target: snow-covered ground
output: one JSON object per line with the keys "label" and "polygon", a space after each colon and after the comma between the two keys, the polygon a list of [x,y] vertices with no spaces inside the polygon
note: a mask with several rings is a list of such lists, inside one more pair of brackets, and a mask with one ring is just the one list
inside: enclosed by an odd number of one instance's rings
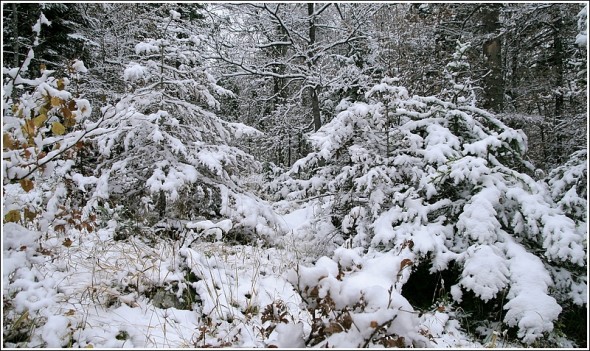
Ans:
{"label": "snow-covered ground", "polygon": [[[232,245],[221,242],[196,242],[190,247],[179,247],[179,242],[163,241],[152,242],[135,236],[123,241],[113,241],[114,228],[108,228],[91,233],[72,232],[51,238],[44,238],[13,223],[4,224],[3,295],[11,297],[7,313],[21,319],[21,327],[32,328],[29,342],[9,343],[4,346],[50,347],[139,348],[165,348],[219,346],[244,347],[303,347],[312,329],[312,317],[296,288],[297,284],[312,284],[316,273],[329,271],[332,287],[341,289],[342,294],[331,295],[337,306],[360,293],[368,302],[365,312],[352,315],[356,324],[373,319],[388,318],[386,310],[378,308],[384,295],[372,300],[371,294],[379,294],[388,281],[382,268],[385,256],[360,258],[353,250],[341,249],[335,256],[343,266],[363,265],[365,269],[350,274],[342,282],[333,277],[338,269],[333,259],[315,256],[320,250],[311,248],[303,238],[309,234],[310,218],[318,211],[311,206],[282,216],[291,230],[279,247]],[[463,332],[458,322],[441,309],[418,315],[401,295],[394,291],[395,299],[393,306],[401,306],[408,311],[397,320],[403,322],[405,318],[413,318],[421,324],[422,338],[431,340],[429,347],[483,347]],[[330,335],[321,345],[348,347],[362,346],[364,333],[360,328]],[[172,294],[186,300],[191,296],[196,300],[187,302],[185,309],[170,307]],[[155,302],[157,294],[168,295],[168,301],[160,298]],[[409,326],[398,322],[397,332]],[[188,293],[190,285],[197,295]],[[371,303],[375,308],[369,313]]]}

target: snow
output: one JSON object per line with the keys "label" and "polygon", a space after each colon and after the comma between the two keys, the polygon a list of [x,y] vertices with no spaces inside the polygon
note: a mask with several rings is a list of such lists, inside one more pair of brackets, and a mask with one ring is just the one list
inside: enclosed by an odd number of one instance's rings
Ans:
{"label": "snow", "polygon": [[141,42],[137,44],[136,43],[135,50],[136,54],[140,54],[145,53],[143,54],[157,53],[160,51],[160,47],[154,44],[156,42]]}
{"label": "snow", "polygon": [[123,78],[127,81],[133,82],[143,78],[146,74],[146,68],[139,64],[131,62],[124,71]]}
{"label": "snow", "polygon": [[[500,291],[506,287],[510,273],[503,256],[492,246],[478,246],[471,246],[465,253],[465,262],[461,280],[460,279],[459,284],[468,290],[471,290],[485,302],[495,297]],[[455,291],[455,295],[460,296],[459,292]]]}
{"label": "snow", "polygon": [[39,36],[41,29],[41,25],[44,24],[48,26],[52,25],[51,24],[51,22],[47,19],[43,13],[41,13],[39,19],[32,27],[32,30],[37,33],[37,36]]}
{"label": "snow", "polygon": [[178,12],[174,10],[170,10],[169,12],[172,19],[176,20],[180,20],[181,16],[182,15]]}
{"label": "snow", "polygon": [[[213,94],[233,96],[231,92],[217,86],[214,77],[203,71],[202,81],[177,79],[168,81],[179,87],[207,85],[198,95],[201,106],[187,102],[195,96],[175,99],[144,88],[125,96],[116,105],[103,108],[104,121],[90,122],[90,102],[76,98],[76,120],[90,126],[106,123],[86,136],[96,143],[101,169],[83,175],[72,158],[50,161],[34,179],[35,189],[26,192],[16,179],[5,180],[3,210],[25,215],[29,205],[39,210],[32,219],[3,222],[3,288],[7,320],[31,319],[30,341],[8,346],[121,348],[275,347],[379,347],[391,337],[410,347],[482,347],[474,336],[462,329],[466,314],[461,305],[468,291],[484,302],[500,302],[497,312],[505,311],[503,318],[490,323],[513,328],[522,343],[531,344],[554,332],[565,305],[587,305],[587,277],[579,273],[587,260],[587,196],[585,188],[586,153],[578,151],[566,165],[551,171],[547,185],[504,164],[499,151],[521,158],[526,153],[526,139],[521,132],[508,128],[488,112],[430,97],[411,96],[396,78],[386,78],[366,92],[364,102],[342,101],[334,118],[308,137],[313,150],[268,185],[244,186],[241,173],[261,171],[259,163],[247,153],[228,145],[236,139],[263,135],[245,124],[227,122],[200,106],[221,107]],[[199,210],[206,189],[216,205],[209,218],[196,215],[178,221],[177,240],[152,236],[148,224],[122,218],[128,204],[117,204],[113,194],[137,191],[137,208],[149,210],[162,190],[167,204],[186,201],[187,210]],[[433,274],[449,270],[455,277],[449,292],[436,291],[431,309],[416,309],[402,293],[419,265]],[[57,156],[86,132],[78,129],[60,138],[35,136],[38,149],[60,142],[43,160]],[[128,64],[122,76],[130,84],[145,78],[158,67],[154,60]],[[3,173],[13,178],[27,174],[20,151],[5,150]],[[14,80],[37,87],[37,92],[69,100],[73,96],[49,83],[47,70],[38,80]],[[22,120],[9,114],[2,120],[8,134],[23,140]],[[136,44],[136,53],[150,55],[171,42],[164,39]],[[88,221],[97,214],[97,228],[59,228],[76,220]],[[35,97],[23,102],[25,118],[35,117]],[[156,296],[168,294],[184,307],[158,304]],[[88,196],[79,217],[74,209],[74,194]],[[232,231],[247,238],[247,245],[224,242]],[[499,332],[481,324],[478,329],[496,338]],[[80,74],[88,71],[81,60],[71,66]],[[171,9],[170,19],[180,20],[181,14]],[[254,183],[269,175],[254,175],[249,180]],[[133,234],[124,240],[114,240],[122,233]],[[145,169],[137,183],[127,183]],[[455,90],[470,86],[456,83]],[[459,45],[458,55],[468,47]],[[456,61],[450,68],[464,66]]]}
{"label": "snow", "polygon": [[72,68],[76,71],[74,72],[83,73],[87,73],[87,71],[88,71],[83,62],[84,61],[78,60],[76,59],[72,65]]}
{"label": "snow", "polygon": [[580,32],[577,35],[574,43],[580,47],[587,47],[587,13],[588,7],[587,3],[586,6],[581,10],[580,11],[577,16],[578,18],[578,27]]}

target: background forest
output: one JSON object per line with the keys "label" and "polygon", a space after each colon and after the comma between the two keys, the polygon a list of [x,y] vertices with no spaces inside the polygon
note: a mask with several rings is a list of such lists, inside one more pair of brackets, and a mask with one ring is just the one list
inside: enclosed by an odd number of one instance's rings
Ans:
{"label": "background forest", "polygon": [[2,242],[3,347],[587,347],[587,310],[587,3],[73,3],[3,3],[2,8],[2,173],[3,219]]}

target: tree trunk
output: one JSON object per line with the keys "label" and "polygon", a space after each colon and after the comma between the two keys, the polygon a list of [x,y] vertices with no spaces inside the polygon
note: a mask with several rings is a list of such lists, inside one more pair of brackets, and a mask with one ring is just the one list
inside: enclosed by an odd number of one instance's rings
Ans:
{"label": "tree trunk", "polygon": [[483,17],[483,24],[482,28],[485,33],[491,35],[491,39],[487,40],[483,45],[483,52],[486,59],[486,65],[489,71],[484,80],[484,99],[483,108],[498,112],[502,112],[503,108],[504,84],[502,71],[501,38],[496,35],[500,27],[499,13],[501,4],[489,4],[482,7]]}
{"label": "tree trunk", "polygon": [[13,23],[13,30],[14,40],[13,44],[14,58],[14,67],[19,67],[20,65],[19,53],[20,49],[19,38],[18,23],[18,19],[17,4],[13,2],[12,7]]}
{"label": "tree trunk", "polygon": [[318,95],[316,89],[317,88],[312,88],[311,91],[311,97],[312,109],[314,125],[314,131],[318,131],[321,128],[322,124],[320,111]]}
{"label": "tree trunk", "polygon": [[[314,3],[308,3],[309,27],[309,42],[308,61],[308,65],[311,69],[313,67],[314,63],[313,53],[316,40],[316,31],[314,11]],[[318,131],[322,124],[319,104],[318,93],[318,87],[311,87],[310,90],[310,97],[312,106],[312,110],[314,127],[314,131]]]}

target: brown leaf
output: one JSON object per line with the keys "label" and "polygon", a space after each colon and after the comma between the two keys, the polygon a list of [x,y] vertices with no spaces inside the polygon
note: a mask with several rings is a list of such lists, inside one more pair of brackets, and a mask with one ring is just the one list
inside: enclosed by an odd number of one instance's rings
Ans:
{"label": "brown leaf", "polygon": [[65,106],[60,109],[61,114],[64,116],[65,120],[66,119],[72,118],[72,113],[68,107]]}
{"label": "brown leaf", "polygon": [[324,330],[326,334],[333,334],[342,332],[344,330],[340,324],[335,322],[334,322],[324,329]]}
{"label": "brown leaf", "polygon": [[31,211],[27,208],[25,208],[24,212],[24,216],[27,220],[31,221],[35,219],[37,215],[37,213],[33,211]]}
{"label": "brown leaf", "polygon": [[342,323],[341,323],[343,327],[347,330],[351,328],[353,321],[351,315],[347,312],[343,317]]}
{"label": "brown leaf", "polygon": [[403,244],[403,248],[409,247],[407,248],[412,249],[414,246],[414,242],[411,240],[405,240]]}
{"label": "brown leaf", "polygon": [[14,139],[12,138],[10,134],[6,133],[3,133],[3,146],[5,149],[14,150],[16,147]]}
{"label": "brown leaf", "polygon": [[70,100],[68,103],[68,109],[71,111],[75,111],[77,107],[75,100]]}
{"label": "brown leaf", "polygon": [[370,323],[370,327],[374,329],[376,329],[379,325],[377,321],[371,321]]}
{"label": "brown leaf", "polygon": [[66,247],[70,247],[71,246],[73,242],[70,238],[66,238],[63,242],[62,245]]}
{"label": "brown leaf", "polygon": [[28,193],[30,191],[34,188],[34,182],[29,179],[21,179],[19,182],[24,191]]}
{"label": "brown leaf", "polygon": [[400,271],[409,266],[413,265],[413,262],[409,259],[403,259],[400,264]]}
{"label": "brown leaf", "polygon": [[76,123],[76,122],[75,118],[71,116],[71,113],[69,117],[64,118],[64,122],[63,125],[68,128],[73,127]]}

